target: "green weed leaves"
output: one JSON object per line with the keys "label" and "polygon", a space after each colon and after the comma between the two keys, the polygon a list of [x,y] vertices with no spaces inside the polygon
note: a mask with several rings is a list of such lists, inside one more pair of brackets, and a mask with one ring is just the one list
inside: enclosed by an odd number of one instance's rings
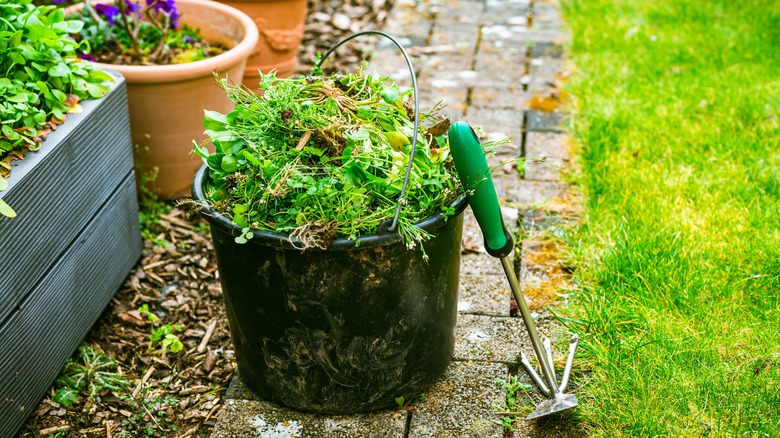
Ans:
{"label": "green weed leaves", "polygon": [[380,223],[393,218],[402,189],[414,137],[417,143],[399,219],[399,229],[407,246],[413,246],[429,237],[413,224],[434,213],[442,212],[461,192],[457,179],[453,177],[446,134],[450,121],[438,121],[435,116],[437,108],[420,115],[421,123],[431,125],[414,133],[413,110],[405,100],[412,92],[401,92],[390,79],[360,73],[356,75],[281,79],[269,74],[261,78],[261,96],[221,79],[222,87],[237,107],[227,115],[205,110],[203,126],[216,150],[212,153],[196,144],[195,150],[209,167],[210,186],[206,187],[207,201],[246,231],[236,241],[242,244],[252,237],[251,228],[289,234],[307,247],[326,248],[335,236],[356,239],[361,235],[375,233]]}
{"label": "green weed leaves", "polygon": [[159,345],[163,352],[169,350],[173,353],[177,353],[183,349],[183,344],[173,332],[182,330],[182,326],[178,324],[171,325],[167,324],[156,327],[154,325],[159,322],[159,318],[149,311],[148,305],[144,303],[138,310],[141,315],[146,315],[147,319],[153,324],[150,333],[150,340],[148,348],[149,353],[153,352],[155,347]]}
{"label": "green weed leaves", "polygon": [[[16,215],[15,211],[4,201],[0,198],[0,214],[5,216],[11,218],[15,217]],[[8,182],[0,176],[0,192],[6,190],[8,187]]]}
{"label": "green weed leaves", "polygon": [[52,399],[63,406],[67,407],[79,400],[79,393],[84,390],[90,399],[96,396],[104,389],[116,391],[131,385],[129,381],[123,378],[120,373],[113,371],[117,369],[117,365],[113,357],[108,356],[89,346],[80,346],[77,358],[68,360],[61,374],[55,382],[56,389]]}
{"label": "green weed leaves", "polygon": [[[86,43],[77,43],[70,35],[80,31],[83,23],[73,20],[66,20],[62,11],[51,6],[34,7],[27,1],[16,1],[0,0],[0,160],[15,152],[36,151],[48,132],[64,121],[68,112],[76,108],[79,99],[96,98],[105,95],[108,89],[102,82],[114,80],[109,75],[81,60],[76,54],[77,50],[88,50]],[[10,167],[7,161],[0,161],[0,177],[9,175]]]}

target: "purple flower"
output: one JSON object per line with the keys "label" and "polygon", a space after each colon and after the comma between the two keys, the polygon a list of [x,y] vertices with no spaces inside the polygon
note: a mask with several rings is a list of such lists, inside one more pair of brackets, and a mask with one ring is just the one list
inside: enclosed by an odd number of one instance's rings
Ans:
{"label": "purple flower", "polygon": [[169,16],[171,20],[171,24],[175,27],[177,26],[180,15],[177,10],[175,0],[146,0],[147,6],[154,4],[153,10],[157,12],[161,12]]}
{"label": "purple flower", "polygon": [[173,27],[177,27],[178,23],[178,18],[180,17],[180,13],[174,8],[171,14],[170,15],[171,19],[171,23]]}
{"label": "purple flower", "polygon": [[141,12],[142,8],[139,4],[132,2],[129,0],[125,0],[126,7],[125,9],[125,13],[126,15],[130,15],[134,13],[136,13],[138,18],[140,19],[141,17]]}
{"label": "purple flower", "polygon": [[110,25],[115,25],[115,18],[119,16],[119,10],[115,6],[111,5],[101,4],[100,3],[95,5],[95,10],[99,13],[105,16]]}
{"label": "purple flower", "polygon": [[57,4],[65,3],[68,0],[52,0],[52,3]]}
{"label": "purple flower", "polygon": [[188,44],[194,44],[195,42],[195,40],[189,36],[186,35],[182,38],[183,42],[184,42]]}
{"label": "purple flower", "polygon": [[85,54],[81,54],[80,57],[82,60],[89,61],[94,61],[93,57],[89,54],[87,53],[83,53]]}

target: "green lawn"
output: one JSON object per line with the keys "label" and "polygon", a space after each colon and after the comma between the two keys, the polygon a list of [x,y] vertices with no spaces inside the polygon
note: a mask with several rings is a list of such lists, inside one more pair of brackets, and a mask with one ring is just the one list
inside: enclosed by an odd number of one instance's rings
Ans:
{"label": "green lawn", "polygon": [[565,17],[573,35],[569,55],[575,69],[567,88],[573,99],[572,134],[578,144],[581,169],[576,178],[585,196],[585,212],[580,229],[569,234],[571,255],[579,267],[580,300],[571,311],[584,335],[580,368],[589,369],[579,411],[597,437],[641,436],[780,437],[780,1],[607,0],[562,0]]}

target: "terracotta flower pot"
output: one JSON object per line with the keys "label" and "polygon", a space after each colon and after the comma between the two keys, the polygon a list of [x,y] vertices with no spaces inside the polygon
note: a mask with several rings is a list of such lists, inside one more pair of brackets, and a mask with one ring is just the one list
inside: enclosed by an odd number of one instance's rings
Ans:
{"label": "terracotta flower pot", "polygon": [[[248,16],[236,9],[219,3],[206,0],[178,0],[177,5],[182,21],[193,27],[199,27],[205,40],[225,44],[230,50],[212,58],[184,64],[152,66],[135,66],[95,64],[118,71],[126,78],[133,145],[146,145],[148,151],[143,158],[136,152],[136,163],[143,159],[145,173],[157,167],[158,173],[155,188],[159,196],[174,197],[188,194],[189,186],[195,173],[203,162],[192,154],[193,140],[199,144],[206,139],[202,125],[204,108],[224,113],[231,112],[233,105],[222,89],[215,84],[213,72],[228,76],[237,83],[242,80],[246,61],[258,44],[259,34],[254,23]],[[76,4],[75,11],[80,10],[81,6]]]}
{"label": "terracotta flower pot", "polygon": [[302,41],[307,13],[307,0],[235,0],[227,1],[219,0],[220,2],[241,10],[253,19],[261,36],[247,64],[244,74],[243,84],[252,89],[257,89],[259,82],[259,71],[266,74],[275,68],[277,71],[277,77],[289,77],[293,72],[296,64],[298,49]]}

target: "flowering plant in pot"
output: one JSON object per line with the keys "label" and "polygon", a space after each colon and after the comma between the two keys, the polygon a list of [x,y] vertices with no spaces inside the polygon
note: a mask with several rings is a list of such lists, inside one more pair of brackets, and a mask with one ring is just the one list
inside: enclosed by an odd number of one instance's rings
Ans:
{"label": "flowering plant in pot", "polygon": [[[396,397],[414,398],[445,371],[453,353],[463,212],[466,206],[463,190],[453,175],[447,135],[449,120],[435,118],[435,111],[420,115],[423,125],[415,132],[413,108],[404,100],[410,92],[402,92],[389,80],[362,72],[356,75],[283,79],[264,74],[260,83],[262,97],[223,81],[226,93],[237,105],[229,114],[207,111],[203,122],[216,152],[197,148],[205,163],[193,181],[193,197],[203,205],[201,212],[210,223],[230,325],[241,376],[249,387],[265,398],[305,411],[332,413],[357,412],[395,405]],[[414,154],[410,143],[417,140]]]}
{"label": "flowering plant in pot", "polygon": [[71,7],[68,11],[79,16],[85,23],[80,39],[89,42],[92,50],[88,55],[99,65],[110,66],[126,77],[133,143],[138,146],[135,160],[144,166],[143,172],[158,171],[154,189],[159,196],[175,196],[184,194],[199,163],[190,157],[192,139],[205,140],[200,127],[203,107],[228,112],[234,105],[214,83],[213,76],[214,71],[238,81],[242,78],[245,63],[260,35],[251,19],[236,9],[208,0],[116,0],[96,2],[88,2]]}
{"label": "flowering plant in pot", "polygon": [[174,0],[144,0],[140,2],[128,0],[114,0],[110,2],[93,4],[88,0],[84,4],[78,16],[86,25],[81,31],[77,38],[83,41],[90,41],[91,51],[82,55],[86,59],[109,64],[138,65],[155,64],[164,65],[191,62],[212,57],[227,50],[222,42],[211,43],[203,39],[198,28],[194,28],[185,23],[178,23],[181,15]]}

